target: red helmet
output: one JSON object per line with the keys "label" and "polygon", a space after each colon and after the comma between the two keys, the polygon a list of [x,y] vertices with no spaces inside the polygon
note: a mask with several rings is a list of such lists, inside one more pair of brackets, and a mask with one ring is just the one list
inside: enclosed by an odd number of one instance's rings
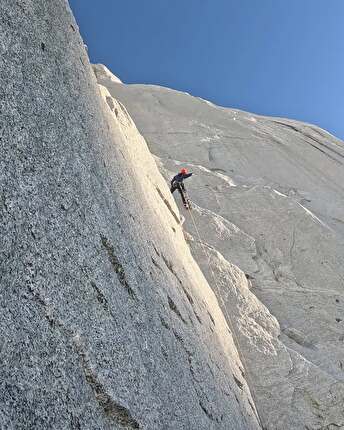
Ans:
{"label": "red helmet", "polygon": [[182,168],[180,171],[181,174],[187,174],[187,169],[186,168]]}

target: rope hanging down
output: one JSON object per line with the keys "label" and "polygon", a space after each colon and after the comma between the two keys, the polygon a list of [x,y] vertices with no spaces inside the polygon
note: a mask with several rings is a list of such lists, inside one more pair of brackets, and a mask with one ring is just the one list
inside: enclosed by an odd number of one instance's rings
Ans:
{"label": "rope hanging down", "polygon": [[[241,362],[242,362],[248,381],[251,394],[255,404],[255,410],[257,419],[259,424],[262,429],[266,429],[265,428],[257,407],[256,395],[252,379],[248,370],[248,367],[244,358],[244,356],[241,351],[240,344],[239,340],[234,329],[234,326],[231,320],[230,316],[226,311],[227,321],[231,330],[238,353]],[[218,285],[216,279],[211,263],[210,255],[208,253],[204,243],[202,240],[198,229],[193,215],[190,209],[189,212],[196,232],[198,237],[198,239],[208,263],[210,270],[213,282],[216,287],[217,291],[219,291]]]}

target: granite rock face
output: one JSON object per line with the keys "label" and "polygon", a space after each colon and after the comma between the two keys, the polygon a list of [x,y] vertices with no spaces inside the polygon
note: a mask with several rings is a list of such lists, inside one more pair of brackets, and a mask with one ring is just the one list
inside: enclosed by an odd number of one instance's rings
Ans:
{"label": "granite rock face", "polygon": [[184,224],[193,254],[213,289],[234,335],[245,369],[245,373],[264,427],[271,430],[330,429],[344,428],[344,148],[344,144],[316,126],[285,119],[263,117],[231,109],[222,108],[187,94],[156,86],[114,84],[104,77],[98,81],[126,106],[156,159],[161,171],[168,181],[182,165],[194,172],[194,176],[186,182],[194,211],[184,213],[186,220]]}
{"label": "granite rock face", "polygon": [[1,9],[0,78],[1,131],[0,136],[0,268],[1,284],[0,307],[0,428],[5,429],[224,429],[258,429],[256,411],[229,328],[215,296],[193,258],[185,241],[178,209],[146,145],[125,108],[104,89],[98,87],[75,22],[67,3],[62,0],[3,0]]}

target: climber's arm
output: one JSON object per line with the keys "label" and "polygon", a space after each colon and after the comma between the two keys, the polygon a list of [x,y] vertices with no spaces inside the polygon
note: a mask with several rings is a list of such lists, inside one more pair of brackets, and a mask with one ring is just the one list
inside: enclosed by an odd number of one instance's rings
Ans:
{"label": "climber's arm", "polygon": [[184,174],[183,177],[183,179],[186,179],[192,176],[194,174],[192,173],[187,173],[189,174]]}

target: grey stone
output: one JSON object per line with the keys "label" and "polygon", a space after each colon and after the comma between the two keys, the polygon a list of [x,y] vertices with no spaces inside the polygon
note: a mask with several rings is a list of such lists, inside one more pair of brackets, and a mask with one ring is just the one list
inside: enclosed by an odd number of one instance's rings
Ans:
{"label": "grey stone", "polygon": [[103,90],[99,91],[82,41],[67,2],[60,0],[3,0],[0,14],[0,99],[1,119],[0,142],[0,266],[1,284],[0,307],[0,428],[8,429],[258,429],[254,405],[246,382],[240,374],[240,361],[226,322],[215,297],[189,251],[179,220],[178,209],[143,140],[125,109]]}
{"label": "grey stone", "polygon": [[[148,85],[119,85],[102,76],[98,81],[125,105],[156,158],[159,168],[168,181],[181,166],[189,168],[195,175],[185,183],[194,206],[192,213],[184,212],[186,235],[195,257],[216,294],[240,352],[245,374],[265,429],[275,430],[344,428],[343,318],[344,254],[344,143],[316,126],[286,119],[264,117],[236,110],[219,107],[201,99],[171,89]],[[177,195],[178,206],[183,210]]]}

